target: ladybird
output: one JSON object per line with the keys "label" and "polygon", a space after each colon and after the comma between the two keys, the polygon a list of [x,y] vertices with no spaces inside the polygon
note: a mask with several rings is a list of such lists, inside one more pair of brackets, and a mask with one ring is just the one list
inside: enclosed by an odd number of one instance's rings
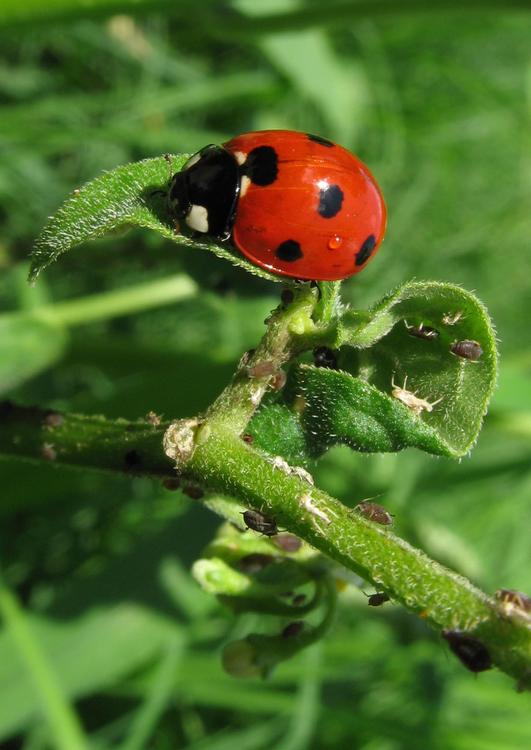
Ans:
{"label": "ladybird", "polygon": [[359,272],[375,254],[383,238],[386,225],[386,207],[379,187],[366,166],[346,149],[320,136],[285,130],[265,130],[240,135],[221,145],[208,145],[191,157],[171,179],[168,194],[169,210],[179,223],[190,230],[224,241],[229,241],[250,261],[274,274],[304,280],[341,280]]}

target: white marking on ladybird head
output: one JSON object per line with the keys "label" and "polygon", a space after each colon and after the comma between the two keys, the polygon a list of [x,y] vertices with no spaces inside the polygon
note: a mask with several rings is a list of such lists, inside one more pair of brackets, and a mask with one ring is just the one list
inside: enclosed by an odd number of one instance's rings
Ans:
{"label": "white marking on ladybird head", "polygon": [[237,151],[233,153],[233,155],[237,162],[239,166],[242,166],[245,162],[247,157],[246,154],[240,151]]}
{"label": "white marking on ladybird head", "polygon": [[247,176],[243,176],[241,180],[240,187],[240,197],[246,196],[245,195],[251,183],[251,179]]}
{"label": "white marking on ladybird head", "polygon": [[198,205],[192,205],[188,214],[185,219],[187,226],[193,230],[203,233],[208,233],[209,229],[208,218],[208,212],[206,207]]}

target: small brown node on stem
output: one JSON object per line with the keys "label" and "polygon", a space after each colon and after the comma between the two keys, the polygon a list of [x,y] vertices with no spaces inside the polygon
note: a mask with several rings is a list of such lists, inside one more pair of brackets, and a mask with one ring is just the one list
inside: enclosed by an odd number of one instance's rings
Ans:
{"label": "small brown node on stem", "polygon": [[147,422],[154,426],[158,426],[162,423],[162,419],[161,415],[155,414],[157,413],[153,411],[150,411],[146,414],[145,418]]}
{"label": "small brown node on stem", "polygon": [[43,427],[51,429],[62,426],[64,422],[64,417],[61,413],[54,411],[48,411],[44,416],[42,422]]}
{"label": "small brown node on stem", "polygon": [[57,458],[57,452],[54,445],[51,443],[44,442],[41,447],[41,453],[42,457],[46,460],[53,461]]}

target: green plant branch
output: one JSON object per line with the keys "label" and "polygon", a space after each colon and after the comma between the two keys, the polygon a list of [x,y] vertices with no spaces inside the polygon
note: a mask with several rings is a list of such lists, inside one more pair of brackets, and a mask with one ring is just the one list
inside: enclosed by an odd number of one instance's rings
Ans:
{"label": "green plant branch", "polygon": [[281,305],[270,315],[266,332],[257,348],[243,357],[233,379],[209,409],[206,416],[209,425],[223,424],[238,434],[243,431],[260,404],[272,377],[280,371],[281,367],[298,353],[307,348],[304,336],[322,336],[327,329],[327,320],[319,330],[311,318],[318,299],[318,291],[305,283],[293,292],[294,300],[285,306]]}
{"label": "green plant branch", "polygon": [[7,400],[0,404],[0,456],[15,456],[35,462],[45,462],[95,470],[121,472],[162,477],[174,477],[175,473],[169,460],[161,451],[161,441],[168,424],[155,424],[159,420],[148,419],[132,422],[122,419],[111,421],[99,416],[87,416],[61,413],[32,407],[17,406]]}
{"label": "green plant branch", "polygon": [[[204,416],[162,425],[152,416],[137,422],[61,414],[4,403],[0,409],[0,454],[15,455],[35,461],[47,461],[81,467],[163,477],[176,476],[174,470],[208,490],[226,496],[225,516],[231,517],[231,505],[251,507],[271,515],[278,524],[307,541],[326,556],[347,567],[440,630],[460,630],[479,639],[489,651],[494,664],[526,686],[531,680],[531,633],[527,616],[502,610],[500,603],[481,592],[465,579],[435,562],[384,528],[373,524],[312,485],[304,475],[294,474],[284,462],[272,462],[272,457],[242,440],[240,436],[259,405],[269,383],[281,366],[308,347],[329,341],[336,331],[335,304],[337,288],[323,289],[320,298],[317,289],[307,284],[293,287],[293,299],[279,306],[271,315],[265,335],[255,351],[241,363],[232,381]],[[166,456],[160,451],[163,437]]]}
{"label": "green plant branch", "polygon": [[[214,491],[236,498],[234,505],[242,503],[271,514],[280,526],[299,536],[327,556],[353,571],[438,629],[458,629],[477,636],[488,649],[495,664],[502,670],[516,678],[522,686],[529,686],[531,671],[531,633],[527,619],[502,612],[497,602],[472,585],[469,581],[435,562],[384,528],[364,519],[354,511],[297,476],[285,472],[222,425],[214,424],[197,444],[184,472],[187,477]],[[153,425],[149,421],[129,422],[122,420],[111,422],[101,417],[85,417],[14,406],[5,401],[0,410],[0,455],[15,455],[34,461],[46,461],[98,470],[123,471],[141,475],[174,477],[171,461],[162,454],[160,447],[166,424]]]}
{"label": "green plant branch", "polygon": [[213,429],[205,441],[198,443],[186,469],[188,476],[218,492],[236,497],[241,501],[272,516],[279,525],[302,538],[324,554],[353,571],[438,629],[462,630],[477,637],[488,649],[494,663],[502,670],[516,678],[522,686],[531,684],[531,632],[527,618],[503,613],[496,601],[479,590],[463,577],[437,563],[384,528],[365,519],[335,499],[296,476],[277,468],[252,448],[227,430]]}

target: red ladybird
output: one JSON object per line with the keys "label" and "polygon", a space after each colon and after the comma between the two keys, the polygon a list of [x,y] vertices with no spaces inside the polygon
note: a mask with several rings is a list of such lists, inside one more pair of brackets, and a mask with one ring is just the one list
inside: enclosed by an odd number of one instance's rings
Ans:
{"label": "red ladybird", "polygon": [[236,137],[221,146],[210,145],[195,154],[172,179],[169,190],[169,208],[189,229],[224,240],[229,240],[252,262],[275,274],[307,280],[339,280],[359,272],[376,252],[383,238],[386,224],[386,208],[379,188],[366,166],[349,151],[319,136],[284,130],[247,133]]}

